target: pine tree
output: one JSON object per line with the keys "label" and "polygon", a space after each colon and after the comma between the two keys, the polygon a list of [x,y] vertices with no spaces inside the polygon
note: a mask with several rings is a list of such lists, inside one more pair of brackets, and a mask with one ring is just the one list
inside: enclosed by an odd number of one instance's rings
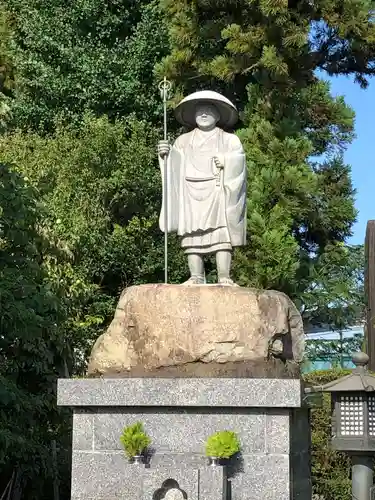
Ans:
{"label": "pine tree", "polygon": [[349,167],[343,161],[343,150],[352,139],[354,114],[341,97],[332,98],[328,83],[316,76],[316,70],[324,70],[329,74],[353,74],[361,86],[366,86],[367,78],[374,73],[375,42],[375,27],[372,22],[371,1],[344,1],[288,2],[284,0],[199,0],[188,2],[181,0],[161,0],[169,29],[171,52],[155,69],[158,76],[165,74],[175,83],[176,100],[187,93],[202,88],[209,88],[222,92],[234,101],[240,111],[239,135],[245,147],[248,161],[248,246],[236,252],[234,271],[241,285],[281,289],[297,300],[318,276],[319,262],[347,240],[356,215]]}
{"label": "pine tree", "polygon": [[196,0],[192,1],[178,0],[161,0],[168,23],[172,48],[171,53],[164,62],[164,67],[173,79],[186,82],[195,87],[198,81],[205,84],[216,79],[231,83],[233,92],[240,99],[245,94],[248,83],[260,83],[270,91],[276,88],[286,91],[295,85],[307,86],[315,81],[314,72],[318,69],[327,71],[330,75],[353,74],[364,87],[367,83],[366,77],[374,74],[373,62],[375,53],[375,30],[373,22],[373,8],[371,0],[319,0],[312,2],[308,0]]}

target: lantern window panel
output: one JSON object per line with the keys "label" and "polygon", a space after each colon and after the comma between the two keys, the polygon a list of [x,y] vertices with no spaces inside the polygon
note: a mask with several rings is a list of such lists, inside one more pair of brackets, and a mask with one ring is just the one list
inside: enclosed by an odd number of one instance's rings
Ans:
{"label": "lantern window panel", "polygon": [[373,395],[369,395],[368,398],[368,426],[369,436],[375,436],[375,398]]}
{"label": "lantern window panel", "polygon": [[[339,428],[341,436],[351,437],[364,435],[364,402],[363,395],[341,395],[339,399],[340,409],[340,424]],[[374,432],[375,430],[375,420],[374,422]]]}

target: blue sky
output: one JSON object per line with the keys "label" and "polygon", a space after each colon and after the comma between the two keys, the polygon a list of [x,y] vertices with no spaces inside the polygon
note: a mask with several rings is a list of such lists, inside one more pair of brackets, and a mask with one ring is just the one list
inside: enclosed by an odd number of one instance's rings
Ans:
{"label": "blue sky", "polygon": [[343,95],[348,105],[352,107],[356,114],[355,132],[357,137],[349,147],[345,153],[345,161],[352,166],[352,178],[354,187],[357,191],[356,198],[356,207],[359,212],[358,216],[358,220],[353,229],[354,234],[348,243],[357,244],[364,243],[367,219],[375,219],[375,97],[375,81],[370,82],[369,87],[365,90],[361,89],[359,85],[354,83],[352,78],[340,77],[330,78],[331,86],[331,93],[334,95]]}

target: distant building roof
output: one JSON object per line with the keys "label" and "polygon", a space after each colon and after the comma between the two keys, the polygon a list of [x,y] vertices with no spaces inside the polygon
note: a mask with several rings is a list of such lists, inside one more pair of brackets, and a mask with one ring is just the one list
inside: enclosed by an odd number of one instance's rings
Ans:
{"label": "distant building roof", "polygon": [[[307,340],[340,340],[340,331],[333,331],[327,328],[321,327],[322,328],[316,327],[310,327],[306,332]],[[343,338],[351,338],[357,335],[364,335],[364,325],[357,325],[344,330],[341,332]]]}

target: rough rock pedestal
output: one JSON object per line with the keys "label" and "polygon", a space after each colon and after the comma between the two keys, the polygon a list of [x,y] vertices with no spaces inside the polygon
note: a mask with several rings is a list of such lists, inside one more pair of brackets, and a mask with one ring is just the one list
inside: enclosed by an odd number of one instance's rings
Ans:
{"label": "rough rock pedestal", "polygon": [[88,371],[89,376],[137,375],[166,374],[176,376],[200,376],[235,375],[237,370],[231,364],[240,362],[242,366],[247,365],[251,371],[264,376],[268,365],[264,362],[273,354],[284,360],[293,360],[298,363],[302,360],[305,340],[301,316],[291,300],[284,294],[274,291],[261,291],[253,289],[212,285],[185,286],[177,285],[150,285],[134,286],[123,291],[117,306],[114,318],[107,331],[99,337],[92,351]]}
{"label": "rough rock pedestal", "polygon": [[[58,381],[58,405],[73,407],[72,500],[159,500],[173,498],[192,500],[311,500],[309,412],[304,403],[302,382],[293,374],[280,378],[274,374],[270,352],[278,345],[277,351],[282,363],[288,358],[288,344],[292,354],[303,356],[303,335],[300,316],[291,302],[285,295],[274,292],[260,292],[229,287],[188,287],[147,285],[127,290],[121,297],[113,323],[96,344],[91,359],[91,373],[102,377]],[[209,435],[222,430],[236,431],[241,444],[241,452],[224,467],[209,467],[204,455],[205,443]],[[136,465],[128,462],[119,440],[123,428],[141,420],[152,442],[146,465]],[[254,377],[247,377],[239,367],[255,363]],[[215,365],[215,374],[225,372],[224,376],[207,376],[210,367]],[[272,367],[261,371],[260,366]],[[229,372],[224,369],[232,364]]]}

